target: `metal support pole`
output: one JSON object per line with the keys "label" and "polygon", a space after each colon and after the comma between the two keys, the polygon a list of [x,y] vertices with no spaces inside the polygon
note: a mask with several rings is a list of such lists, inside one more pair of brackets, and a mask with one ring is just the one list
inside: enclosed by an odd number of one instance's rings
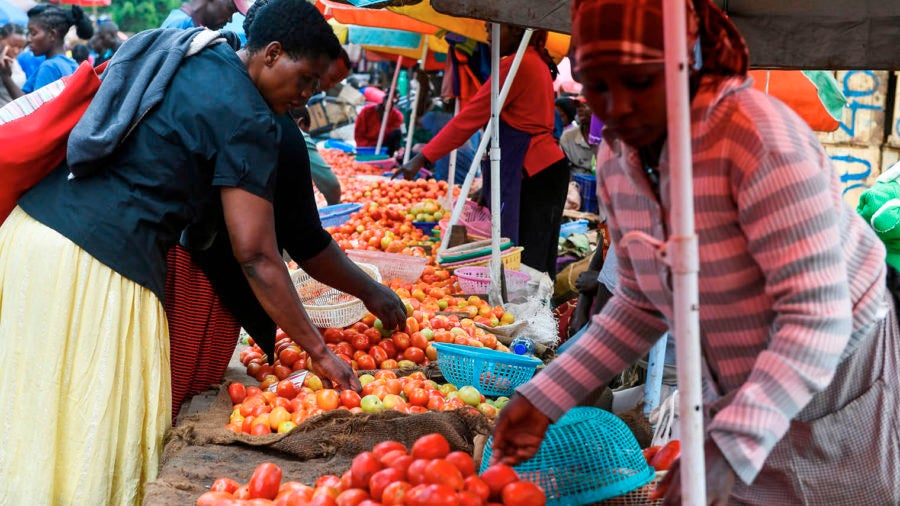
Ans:
{"label": "metal support pole", "polygon": [[385,104],[382,121],[375,149],[375,155],[380,154],[380,150],[384,139],[386,128],[390,114],[393,108],[393,98],[399,74],[401,68],[402,56],[398,56],[397,63],[387,98],[387,102]]}
{"label": "metal support pole", "polygon": [[687,49],[685,1],[681,0],[665,0],[663,5],[666,91],[668,134],[667,140],[671,179],[672,205],[672,233],[667,246],[670,256],[674,293],[674,331],[676,338],[677,369],[679,392],[680,431],[682,444],[681,463],[681,475],[682,505],[706,505],[703,417],[701,386],[701,356],[699,326],[699,301],[697,276],[699,271],[698,242],[694,224],[691,141],[690,132],[689,62]]}

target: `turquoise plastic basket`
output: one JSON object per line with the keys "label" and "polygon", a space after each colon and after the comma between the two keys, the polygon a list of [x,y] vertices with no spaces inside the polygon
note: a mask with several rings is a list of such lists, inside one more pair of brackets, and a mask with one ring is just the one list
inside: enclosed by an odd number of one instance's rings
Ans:
{"label": "turquoise plastic basket", "polygon": [[[592,504],[625,494],[644,486],[654,478],[655,472],[645,461],[640,447],[633,434],[624,422],[611,413],[598,408],[588,407],[575,407],[568,412],[555,424],[550,425],[537,454],[532,459],[514,467],[521,479],[536,483],[545,491],[548,506],[566,506]],[[482,459],[481,472],[487,468],[492,452],[493,436],[486,443]]]}
{"label": "turquoise plastic basket", "polygon": [[536,358],[488,349],[447,343],[432,343],[437,352],[437,362],[443,376],[451,382],[459,386],[468,385],[476,385],[482,394],[492,396],[509,396],[514,392],[515,388],[531,379],[542,361]]}

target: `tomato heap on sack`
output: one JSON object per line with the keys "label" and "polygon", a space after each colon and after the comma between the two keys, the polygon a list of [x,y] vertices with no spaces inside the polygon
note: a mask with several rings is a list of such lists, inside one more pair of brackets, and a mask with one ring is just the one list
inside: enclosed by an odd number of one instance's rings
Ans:
{"label": "tomato heap on sack", "polygon": [[271,390],[245,386],[237,382],[231,383],[227,389],[234,408],[225,428],[234,432],[255,435],[288,432],[308,418],[334,409],[344,409],[354,413],[375,413],[390,409],[409,414],[460,409],[476,410],[490,418],[495,417],[508,401],[508,397],[500,397],[495,400],[485,398],[474,386],[468,385],[459,388],[451,383],[440,385],[426,378],[423,372],[417,371],[408,376],[398,377],[393,371],[381,370],[372,375],[366,373],[359,378],[363,386],[362,395],[352,390],[340,391],[323,387],[321,379],[311,373],[306,376],[302,386],[298,387],[289,379],[278,381]]}
{"label": "tomato heap on sack", "polygon": [[306,505],[361,506],[393,505],[424,506],[458,505],[463,506],[495,505],[514,506],[542,506],[546,504],[546,496],[542,489],[532,482],[521,480],[513,468],[500,464],[488,467],[480,476],[475,474],[475,462],[470,454],[460,451],[452,451],[448,440],[440,434],[430,434],[417,439],[409,452],[404,444],[394,441],[387,441],[376,444],[371,450],[360,453],[352,461],[350,468],[340,476],[328,475],[319,477],[312,487],[292,480],[282,483],[282,470],[272,463],[263,463],[254,472],[248,484],[242,485],[234,480],[223,478],[216,479],[209,492],[204,493],[197,501],[198,506],[226,506],[240,500],[258,501],[251,504],[282,506]]}

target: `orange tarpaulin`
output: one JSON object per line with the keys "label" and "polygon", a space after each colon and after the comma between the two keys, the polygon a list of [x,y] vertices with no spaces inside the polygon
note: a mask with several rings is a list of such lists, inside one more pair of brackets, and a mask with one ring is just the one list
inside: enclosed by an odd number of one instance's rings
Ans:
{"label": "orange tarpaulin", "polygon": [[754,70],[749,72],[754,81],[752,87],[765,92],[768,81],[768,94],[782,101],[806,121],[813,130],[827,132],[836,130],[840,123],[830,115],[820,100],[816,87],[801,71],[789,70]]}

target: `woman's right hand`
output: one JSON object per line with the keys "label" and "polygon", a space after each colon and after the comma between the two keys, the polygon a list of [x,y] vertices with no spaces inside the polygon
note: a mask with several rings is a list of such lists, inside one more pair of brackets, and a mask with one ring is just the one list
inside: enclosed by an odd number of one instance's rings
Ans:
{"label": "woman's right hand", "polygon": [[393,179],[402,174],[405,180],[413,180],[421,169],[425,166],[427,159],[420,153],[415,156],[402,166],[395,171],[391,178]]}
{"label": "woman's right hand", "polygon": [[536,408],[524,397],[518,394],[513,396],[507,405],[501,411],[493,435],[493,440],[491,464],[500,463],[513,466],[532,458],[537,452],[543,439],[550,422],[549,418]]}
{"label": "woman's right hand", "polygon": [[350,366],[340,359],[332,352],[326,349],[324,354],[318,357],[313,357],[312,364],[312,369],[314,373],[320,377],[323,381],[327,380],[331,382],[333,388],[339,391],[349,389],[360,392],[362,387],[356,375]]}

